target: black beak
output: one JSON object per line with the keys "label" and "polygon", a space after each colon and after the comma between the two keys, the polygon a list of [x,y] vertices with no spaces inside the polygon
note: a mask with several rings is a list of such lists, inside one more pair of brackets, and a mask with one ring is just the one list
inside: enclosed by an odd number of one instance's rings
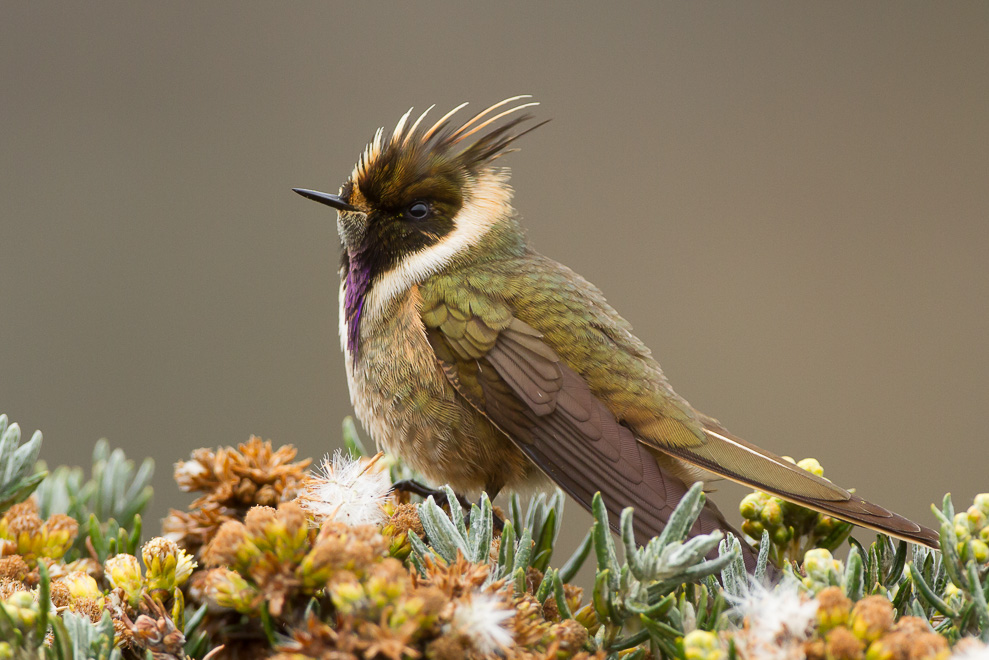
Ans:
{"label": "black beak", "polygon": [[307,189],[297,188],[291,189],[298,194],[306,198],[329,206],[338,210],[345,211],[361,212],[359,209],[345,202],[337,195],[319,192]]}

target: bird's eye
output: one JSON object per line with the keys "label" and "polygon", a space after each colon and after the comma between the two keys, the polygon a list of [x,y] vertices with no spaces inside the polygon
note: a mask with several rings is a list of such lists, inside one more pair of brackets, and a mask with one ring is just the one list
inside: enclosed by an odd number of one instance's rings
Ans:
{"label": "bird's eye", "polygon": [[430,214],[430,208],[428,204],[422,201],[414,202],[406,208],[405,213],[406,217],[410,219],[419,220],[425,219]]}

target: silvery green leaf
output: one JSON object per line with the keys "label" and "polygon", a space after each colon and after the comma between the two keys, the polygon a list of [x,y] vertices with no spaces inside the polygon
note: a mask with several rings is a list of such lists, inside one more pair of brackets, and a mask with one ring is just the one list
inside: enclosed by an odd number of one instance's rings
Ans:
{"label": "silvery green leaf", "polygon": [[539,493],[530,500],[526,515],[525,524],[532,532],[535,541],[537,533],[542,528],[546,509],[545,503],[546,493]]}
{"label": "silvery green leaf", "polygon": [[534,595],[537,601],[540,603],[544,602],[551,592],[553,588],[553,579],[554,569],[548,569],[544,575],[542,580]]}
{"label": "silvery green leaf", "polygon": [[[422,504],[418,505],[419,516],[430,544],[440,557],[449,562],[454,561],[458,550],[466,557],[469,553],[466,541],[454,523],[435,502],[431,495]],[[450,507],[455,510],[458,506],[454,504]]]}
{"label": "silvery green leaf", "polygon": [[543,571],[547,569],[552,556],[557,517],[557,513],[555,509],[549,508],[546,509],[541,528],[538,531],[538,536],[534,541],[534,556],[531,562],[532,566],[538,570]]}
{"label": "silvery green leaf", "polygon": [[733,550],[714,559],[705,561],[685,569],[678,573],[672,578],[658,582],[649,586],[648,591],[650,601],[675,589],[682,584],[698,581],[709,575],[717,574],[727,565],[736,560],[736,554]]}
{"label": "silvery green leaf", "polygon": [[518,542],[515,559],[515,569],[518,570],[519,568],[526,570],[529,568],[533,550],[533,546],[530,529],[524,528],[521,537]]}
{"label": "silvery green leaf", "polygon": [[421,577],[426,575],[426,570],[423,558],[428,554],[432,554],[430,550],[415,533],[409,533],[407,537],[410,542],[412,550],[410,559]]}
{"label": "silvery green leaf", "polygon": [[476,563],[485,563],[489,560],[493,531],[493,516],[491,503],[486,493],[482,493],[480,506],[472,505],[470,517],[470,528],[467,534],[467,543],[470,553],[469,560]]}
{"label": "silvery green leaf", "polygon": [[944,497],[944,512],[938,510],[936,506],[932,505],[932,510],[940,521],[940,545],[943,555],[942,562],[952,582],[958,587],[966,591],[970,588],[957,548],[958,541],[953,522],[954,510],[951,502],[950,493]]}
{"label": "silvery green leaf", "polygon": [[517,532],[521,533],[525,526],[521,510],[521,501],[518,493],[513,492],[509,500],[510,518]]}
{"label": "silvery green leaf", "polygon": [[467,539],[467,529],[462,510],[457,496],[453,489],[448,485],[444,485],[443,488],[447,498],[447,502],[450,510],[450,519],[455,525],[457,529],[463,538]]}
{"label": "silvery green leaf", "polygon": [[[720,530],[715,530],[707,534],[703,534],[692,537],[685,542],[667,546],[672,549],[666,556],[668,565],[670,570],[675,570],[680,567],[691,565],[700,561],[711,551],[718,546],[724,535]],[[738,542],[732,550],[740,554],[741,548]]]}
{"label": "silvery green leaf", "polygon": [[768,570],[769,556],[769,552],[771,545],[770,538],[768,530],[763,529],[755,569],[753,573],[754,579],[761,584],[766,582],[766,578]]}
{"label": "silvery green leaf", "polygon": [[696,482],[684,496],[674,511],[659,538],[659,544],[664,545],[673,541],[679,541],[686,537],[691,527],[703,508],[706,498],[703,492],[703,482]]}
{"label": "silvery green leaf", "polygon": [[959,614],[939,597],[925,580],[912,562],[908,566],[911,581],[916,589],[918,597],[930,606],[946,617],[953,618],[957,617]]}
{"label": "silvery green leaf", "polygon": [[744,564],[741,558],[741,548],[738,539],[733,535],[729,534],[727,538],[719,544],[719,556],[734,552],[738,553],[737,559],[725,565],[721,572],[722,582],[727,593],[734,598],[740,598],[744,595],[746,588],[746,573]]}
{"label": "silvery green leaf", "polygon": [[4,481],[14,450],[20,442],[20,430],[19,425],[15,423],[8,426],[6,415],[2,415],[0,419],[2,419],[2,433],[0,433],[0,484]]}
{"label": "silvery green leaf", "polygon": [[30,440],[16,449],[7,466],[4,482],[19,478],[23,475],[36,463],[42,441],[42,435],[40,431],[35,431]]}
{"label": "silvery green leaf", "polygon": [[64,632],[68,638],[71,653],[70,657],[79,660],[83,658],[94,658],[107,659],[120,657],[120,650],[113,650],[114,634],[113,622],[108,611],[104,612],[101,621],[95,624],[90,621],[88,617],[69,611],[64,611],[61,616]]}
{"label": "silvery green leaf", "polygon": [[499,548],[498,559],[498,571],[499,575],[510,574],[514,572],[515,566],[515,554],[516,550],[514,526],[509,520],[503,527]]}
{"label": "silvery green leaf", "polygon": [[618,589],[618,579],[619,567],[616,550],[611,535],[607,511],[600,492],[596,492],[592,500],[592,514],[595,520],[592,531],[597,559],[598,570],[609,570],[610,579],[610,585],[612,589]]}
{"label": "silvery green leaf", "polygon": [[[645,579],[646,568],[644,564],[644,556],[645,552],[640,552],[635,539],[633,525],[634,507],[627,507],[621,512],[620,521],[620,537],[624,545],[626,562],[627,562],[633,575],[637,578],[641,580]],[[650,543],[650,547],[654,544]]]}

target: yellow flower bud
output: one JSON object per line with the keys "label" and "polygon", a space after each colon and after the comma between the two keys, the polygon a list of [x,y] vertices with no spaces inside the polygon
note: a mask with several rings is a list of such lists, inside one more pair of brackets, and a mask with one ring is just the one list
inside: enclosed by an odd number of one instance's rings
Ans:
{"label": "yellow flower bud", "polygon": [[759,519],[764,504],[767,498],[764,493],[758,492],[754,492],[745,496],[740,503],[739,510],[744,519],[754,521]]}
{"label": "yellow flower bud", "polygon": [[782,525],[783,521],[782,499],[775,497],[771,497],[765,503],[760,514],[760,519],[766,527],[772,530]]}
{"label": "yellow flower bud", "polygon": [[981,493],[976,495],[974,499],[974,506],[980,510],[983,514],[989,517],[989,493]]}
{"label": "yellow flower bud", "polygon": [[764,529],[764,527],[761,522],[748,520],[744,520],[741,525],[741,531],[750,537],[758,541],[762,536]]}
{"label": "yellow flower bud", "polygon": [[824,472],[823,468],[816,458],[805,458],[797,463],[797,466],[822,478]]}
{"label": "yellow flower bud", "polygon": [[727,655],[725,651],[722,647],[718,637],[714,632],[699,630],[693,630],[686,635],[683,639],[684,652],[687,660],[723,660]]}
{"label": "yellow flower bud", "polygon": [[793,535],[793,528],[785,526],[779,526],[771,531],[771,539],[773,543],[780,546],[784,545],[792,539]]}
{"label": "yellow flower bud", "polygon": [[331,589],[330,593],[332,602],[339,612],[343,614],[351,614],[361,601],[365,599],[366,594],[361,584],[355,581],[347,581],[334,585]]}
{"label": "yellow flower bud", "polygon": [[242,613],[253,613],[260,598],[259,591],[238,573],[226,568],[218,568],[208,571],[206,578],[206,593],[208,598],[220,606],[230,608]]}
{"label": "yellow flower bud", "polygon": [[143,586],[143,581],[139,562],[133,555],[125,554],[119,554],[107,559],[104,565],[105,573],[113,587],[123,589],[132,605],[136,604],[140,598]]}
{"label": "yellow flower bud", "polygon": [[821,548],[815,548],[807,552],[804,557],[804,562],[803,566],[809,582],[808,586],[816,585],[821,586],[828,585],[831,581],[832,574],[839,575],[843,572],[843,567],[841,562],[834,559],[832,555],[828,550]]}
{"label": "yellow flower bud", "polygon": [[61,578],[61,582],[68,588],[70,596],[74,599],[91,598],[98,598],[103,595],[95,579],[86,573],[81,571],[74,571]]}

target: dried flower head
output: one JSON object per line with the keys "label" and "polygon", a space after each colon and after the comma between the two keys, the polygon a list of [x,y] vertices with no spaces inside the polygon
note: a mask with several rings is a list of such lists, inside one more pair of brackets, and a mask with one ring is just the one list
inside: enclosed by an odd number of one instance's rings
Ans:
{"label": "dried flower head", "polygon": [[240,444],[236,449],[229,447],[216,450],[200,449],[194,451],[190,460],[176,463],[174,476],[180,488],[187,491],[199,491],[204,493],[191,504],[187,513],[173,509],[163,523],[164,535],[197,556],[209,542],[217,530],[225,521],[241,519],[252,506],[260,505],[273,507],[295,497],[301,484],[305,481],[310,459],[294,462],[297,452],[295,448],[288,445],[273,449],[271,442],[252,437],[247,443]]}
{"label": "dried flower head", "polygon": [[868,643],[874,641],[891,629],[894,619],[894,611],[891,603],[886,597],[875,595],[877,596],[868,596],[858,601],[853,608],[850,616],[849,627],[857,637]]}
{"label": "dried flower head", "polygon": [[338,450],[331,456],[324,459],[319,474],[312,476],[306,483],[297,500],[320,522],[332,521],[353,525],[379,525],[387,518],[381,507],[390,493],[391,487],[389,476],[378,463],[383,454],[379,453],[370,459],[350,458]]}

